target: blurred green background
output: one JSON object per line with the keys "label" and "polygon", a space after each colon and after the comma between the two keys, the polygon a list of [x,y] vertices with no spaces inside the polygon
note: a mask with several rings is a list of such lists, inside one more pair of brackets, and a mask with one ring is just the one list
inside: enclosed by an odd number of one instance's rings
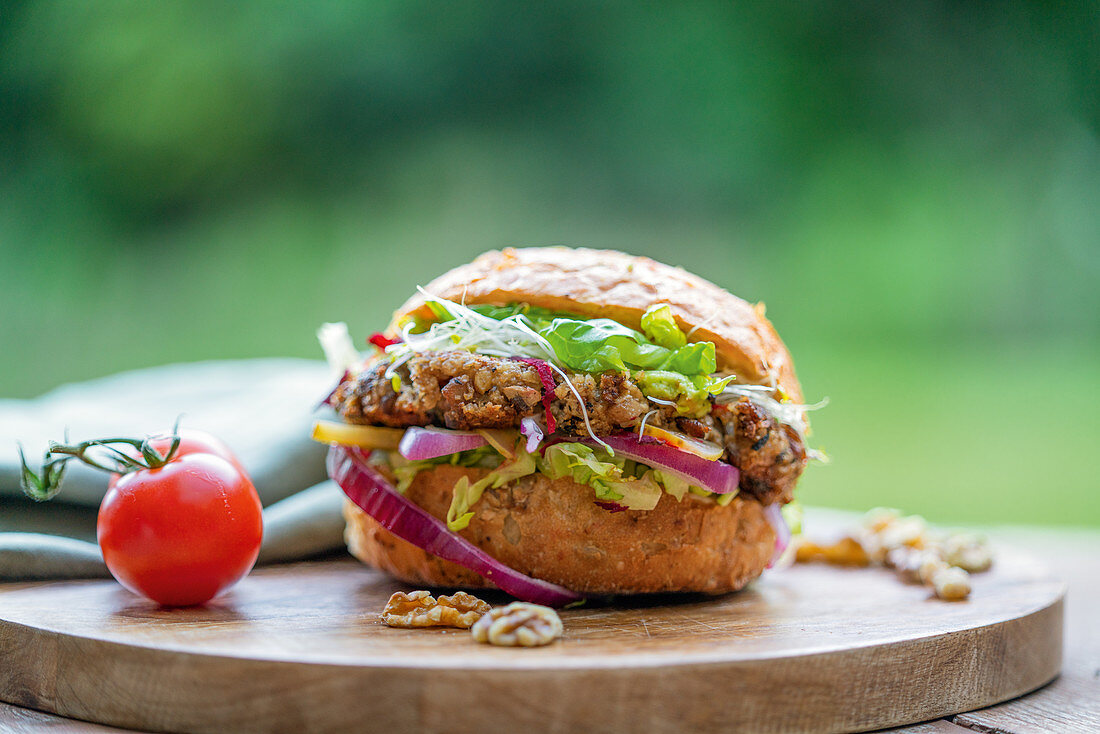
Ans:
{"label": "blurred green background", "polygon": [[573,244],[624,249],[688,267],[750,300],[761,300],[794,354],[808,399],[832,399],[814,418],[814,440],[834,461],[808,469],[801,490],[805,502],[857,509],[887,503],[946,522],[1020,522],[1100,525],[1096,456],[1100,435],[1100,19],[1095,3],[806,2],[649,4],[561,2],[552,4],[388,2],[287,4],[244,0],[236,3],[0,2],[0,397],[29,397],[66,382],[165,362],[273,355],[320,356],[313,331],[324,320],[347,320],[359,339],[380,326],[414,286],[486,249],[508,245]]}

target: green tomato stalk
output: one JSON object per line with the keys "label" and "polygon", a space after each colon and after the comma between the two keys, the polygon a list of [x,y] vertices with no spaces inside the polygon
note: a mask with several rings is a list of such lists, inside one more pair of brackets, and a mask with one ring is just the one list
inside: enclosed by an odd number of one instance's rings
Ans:
{"label": "green tomato stalk", "polygon": [[[58,495],[69,461],[75,459],[95,469],[114,474],[122,474],[159,468],[170,462],[175,457],[181,441],[177,423],[171,434],[171,444],[163,455],[150,443],[160,436],[137,439],[121,437],[115,438],[94,439],[74,444],[64,444],[51,441],[44,455],[41,469],[37,472],[28,465],[21,444],[19,450],[21,465],[21,486],[24,494],[38,502],[47,501]],[[138,450],[139,456],[134,456],[120,449],[118,445],[128,446]]]}

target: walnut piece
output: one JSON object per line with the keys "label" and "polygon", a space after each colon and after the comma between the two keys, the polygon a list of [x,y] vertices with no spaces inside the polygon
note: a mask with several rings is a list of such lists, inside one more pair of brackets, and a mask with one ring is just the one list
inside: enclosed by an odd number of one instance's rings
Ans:
{"label": "walnut piece", "polygon": [[936,574],[942,570],[950,567],[938,553],[931,551],[925,551],[920,562],[917,569],[918,578],[921,583],[927,586],[933,584],[933,580]]}
{"label": "walnut piece", "polygon": [[563,627],[561,620],[555,611],[547,607],[524,602],[515,602],[506,606],[494,609],[477,621],[472,630],[473,638],[479,642],[502,646],[520,646],[529,647],[549,644],[562,635]]}
{"label": "walnut piece", "polygon": [[969,572],[979,572],[989,569],[992,564],[992,554],[983,537],[969,533],[956,533],[947,537],[942,544],[942,551],[944,559],[951,565],[959,567]]}
{"label": "walnut piece", "polygon": [[453,596],[442,595],[435,599],[426,589],[409,593],[397,592],[392,595],[381,615],[383,621],[387,626],[403,628],[416,628],[441,626],[468,629],[492,608],[489,604],[465,592],[456,592]]}
{"label": "walnut piece", "polygon": [[909,583],[931,585],[933,575],[940,570],[949,567],[936,547],[923,550],[918,550],[902,546],[890,551],[887,558],[887,565],[895,569],[902,580]]}
{"label": "walnut piece", "polygon": [[891,549],[887,554],[884,563],[887,567],[894,569],[902,580],[911,583],[920,583],[919,569],[923,561],[923,552],[903,546]]}
{"label": "walnut piece", "polygon": [[944,566],[932,576],[932,583],[936,596],[943,600],[954,601],[966,599],[969,595],[971,590],[970,577],[969,573],[961,568]]}

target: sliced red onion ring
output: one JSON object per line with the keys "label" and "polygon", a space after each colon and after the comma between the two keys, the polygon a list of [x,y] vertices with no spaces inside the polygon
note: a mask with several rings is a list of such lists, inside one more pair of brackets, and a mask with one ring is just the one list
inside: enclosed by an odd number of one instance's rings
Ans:
{"label": "sliced red onion ring", "polygon": [[542,403],[544,407],[548,431],[552,434],[556,429],[556,422],[551,411],[551,400],[556,386],[551,368],[544,360],[533,358],[517,358],[517,361],[527,364],[534,367],[538,373],[543,385]]}
{"label": "sliced red onion ring", "polygon": [[542,428],[533,417],[528,416],[521,419],[520,433],[527,437],[526,450],[529,453],[533,453],[537,450],[545,435]]}
{"label": "sliced red onion ring", "polygon": [[[609,445],[617,454],[682,478],[691,484],[718,494],[727,494],[738,491],[739,471],[736,467],[721,461],[711,461],[661,443],[640,442],[635,435],[603,436],[603,441]],[[578,438],[579,442],[594,445],[595,441],[588,438]]]}
{"label": "sliced red onion ring", "polygon": [[398,449],[399,454],[408,460],[424,460],[478,448],[487,444],[487,440],[478,433],[437,428],[410,427],[402,437]]}
{"label": "sliced red onion ring", "polygon": [[355,504],[393,534],[442,559],[451,561],[476,572],[507,593],[521,600],[553,607],[562,607],[583,599],[579,594],[549,582],[527,576],[501,563],[462,537],[449,531],[443,522],[400,494],[367,462],[367,453],[357,448],[335,445],[330,448],[327,461],[329,475]]}
{"label": "sliced red onion ring", "polygon": [[788,525],[781,511],[781,505],[777,502],[764,507],[764,515],[776,534],[775,550],[767,568],[773,568],[790,543],[792,535]]}

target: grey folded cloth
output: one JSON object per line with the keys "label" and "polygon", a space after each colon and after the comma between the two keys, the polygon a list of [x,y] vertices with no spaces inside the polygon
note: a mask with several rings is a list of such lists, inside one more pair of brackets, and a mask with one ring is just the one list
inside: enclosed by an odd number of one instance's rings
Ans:
{"label": "grey folded cloth", "polygon": [[65,386],[33,400],[0,400],[0,580],[57,579],[107,575],[94,539],[95,511],[106,489],[107,475],[76,464],[70,468],[58,499],[38,505],[21,495],[17,441],[22,443],[32,467],[38,464],[49,440],[60,440],[67,430],[73,440],[112,436],[137,436],[169,430],[182,413],[182,425],[206,431],[226,441],[249,472],[265,507],[265,528],[259,563],[296,560],[343,547],[342,492],[325,478],[324,447],[308,439],[313,409],[335,380],[322,361],[267,359],[173,365],[124,373],[107,378]]}

